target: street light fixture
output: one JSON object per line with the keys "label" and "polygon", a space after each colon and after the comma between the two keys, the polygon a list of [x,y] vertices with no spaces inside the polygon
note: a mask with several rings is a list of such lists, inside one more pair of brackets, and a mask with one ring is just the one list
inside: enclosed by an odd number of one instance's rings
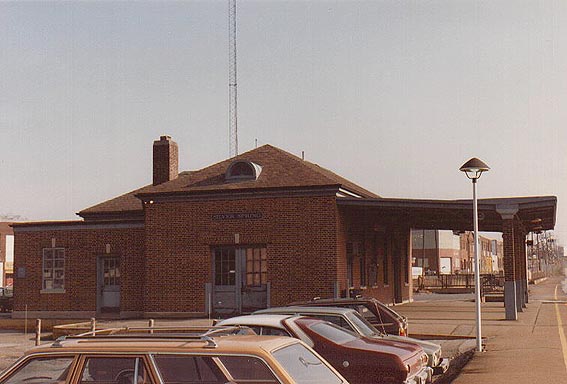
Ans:
{"label": "street light fixture", "polygon": [[482,350],[481,314],[480,276],[480,267],[478,251],[478,208],[476,192],[476,186],[477,180],[481,177],[482,173],[488,171],[490,168],[483,162],[477,158],[472,158],[460,167],[460,171],[464,172],[469,179],[472,180],[473,188],[473,211],[474,233],[474,263],[476,304],[476,350],[480,353]]}

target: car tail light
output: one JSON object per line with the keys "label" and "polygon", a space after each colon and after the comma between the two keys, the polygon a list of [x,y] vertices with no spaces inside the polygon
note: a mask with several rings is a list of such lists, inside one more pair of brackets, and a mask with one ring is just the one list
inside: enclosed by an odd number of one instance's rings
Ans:
{"label": "car tail light", "polygon": [[400,327],[399,330],[399,335],[402,336],[407,336],[406,330],[404,328]]}

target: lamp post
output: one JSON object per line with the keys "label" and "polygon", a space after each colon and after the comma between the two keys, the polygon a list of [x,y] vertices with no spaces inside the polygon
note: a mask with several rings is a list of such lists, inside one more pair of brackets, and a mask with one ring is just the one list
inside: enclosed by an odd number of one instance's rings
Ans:
{"label": "lamp post", "polygon": [[475,291],[476,297],[475,301],[476,307],[476,350],[481,353],[482,349],[481,315],[480,273],[480,269],[478,245],[478,208],[476,192],[476,187],[477,181],[483,173],[491,169],[483,162],[476,158],[472,158],[460,167],[460,171],[464,172],[468,178],[472,181],[473,187],[473,211],[474,233],[474,262],[475,284]]}

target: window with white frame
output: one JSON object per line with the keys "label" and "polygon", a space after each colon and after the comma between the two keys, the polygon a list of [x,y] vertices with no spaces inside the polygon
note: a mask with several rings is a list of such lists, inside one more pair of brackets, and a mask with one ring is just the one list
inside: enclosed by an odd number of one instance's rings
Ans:
{"label": "window with white frame", "polygon": [[43,251],[43,271],[42,288],[45,290],[60,290],[64,289],[65,271],[65,248],[45,248]]}

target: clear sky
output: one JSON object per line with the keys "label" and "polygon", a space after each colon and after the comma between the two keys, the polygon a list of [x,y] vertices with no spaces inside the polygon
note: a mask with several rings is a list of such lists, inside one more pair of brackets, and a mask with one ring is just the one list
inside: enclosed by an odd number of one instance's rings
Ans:
{"label": "clear sky", "polygon": [[[567,1],[473,0],[393,1],[239,1],[238,6],[238,100],[240,153],[267,142],[324,166],[385,197],[452,199],[471,197],[471,184],[458,169],[470,157],[481,157],[492,169],[479,180],[479,197],[558,195],[558,238],[567,241],[567,166]],[[0,214],[19,215],[31,220],[74,219],[74,212],[151,182],[151,145],[161,134],[170,134],[180,147],[180,170],[198,169],[228,157],[228,21],[226,1],[178,2],[42,2],[0,2]]]}

